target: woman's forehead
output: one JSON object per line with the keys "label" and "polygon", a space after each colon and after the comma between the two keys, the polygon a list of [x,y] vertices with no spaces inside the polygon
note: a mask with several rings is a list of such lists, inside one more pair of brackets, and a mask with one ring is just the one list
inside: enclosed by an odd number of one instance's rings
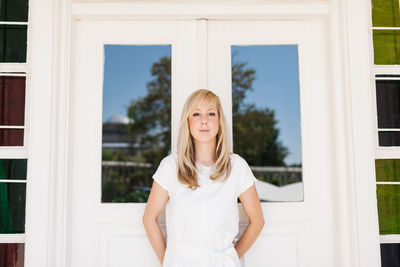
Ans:
{"label": "woman's forehead", "polygon": [[193,105],[193,110],[197,109],[200,110],[206,110],[213,109],[217,110],[217,104],[212,101],[203,99],[198,101]]}

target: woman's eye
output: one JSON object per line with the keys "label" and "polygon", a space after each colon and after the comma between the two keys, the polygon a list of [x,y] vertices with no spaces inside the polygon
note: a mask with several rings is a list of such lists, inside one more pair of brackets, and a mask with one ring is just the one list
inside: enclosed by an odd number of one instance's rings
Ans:
{"label": "woman's eye", "polygon": [[198,113],[194,113],[193,116],[198,116],[200,114]]}
{"label": "woman's eye", "polygon": [[209,113],[210,116],[215,116],[215,113],[211,112],[213,113]]}

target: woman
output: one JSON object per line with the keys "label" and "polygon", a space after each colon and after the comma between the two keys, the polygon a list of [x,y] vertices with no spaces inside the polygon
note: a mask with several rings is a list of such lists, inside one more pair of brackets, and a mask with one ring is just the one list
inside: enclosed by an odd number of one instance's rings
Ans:
{"label": "woman", "polygon": [[[249,248],[254,242],[264,226],[264,220],[258,196],[254,184],[256,180],[245,160],[238,155],[231,153],[228,143],[226,122],[218,96],[208,90],[200,89],[191,94],[185,102],[181,118],[178,142],[178,152],[167,156],[161,162],[153,177],[153,183],[144,214],[143,221],[148,238],[163,267],[240,267],[239,259]],[[237,202],[238,196],[249,219],[249,223],[241,238],[234,247],[233,242],[238,232],[238,226],[239,220]],[[166,246],[157,219],[166,204],[167,245]]]}

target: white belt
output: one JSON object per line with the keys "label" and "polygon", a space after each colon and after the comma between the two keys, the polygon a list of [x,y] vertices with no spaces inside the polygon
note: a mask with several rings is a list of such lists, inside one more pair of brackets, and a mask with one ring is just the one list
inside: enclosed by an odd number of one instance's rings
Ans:
{"label": "white belt", "polygon": [[176,251],[185,255],[191,255],[195,257],[200,257],[204,256],[210,259],[210,267],[236,267],[240,266],[239,261],[236,250],[233,245],[233,244],[224,250],[220,251],[214,251],[209,249],[196,246],[179,241],[168,241],[167,248]]}

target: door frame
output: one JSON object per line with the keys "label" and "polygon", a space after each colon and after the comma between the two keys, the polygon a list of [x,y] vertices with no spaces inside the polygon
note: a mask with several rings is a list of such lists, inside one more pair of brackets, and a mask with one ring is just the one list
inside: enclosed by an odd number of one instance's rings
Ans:
{"label": "door frame", "polygon": [[[337,142],[336,147],[337,174],[338,180],[331,185],[336,193],[337,224],[339,244],[338,266],[378,266],[380,262],[378,218],[376,201],[374,159],[373,118],[371,95],[370,68],[373,57],[372,52],[372,38],[370,33],[371,19],[371,5],[369,1],[355,0],[310,1],[306,4],[293,0],[284,4],[274,3],[264,4],[257,1],[248,1],[244,4],[229,5],[224,3],[212,5],[204,0],[199,4],[194,0],[184,7],[180,4],[138,3],[98,3],[46,0],[30,3],[32,23],[36,27],[41,27],[42,33],[37,30],[31,33],[32,51],[32,78],[30,82],[32,91],[31,114],[43,115],[40,120],[32,120],[30,136],[31,144],[29,156],[33,163],[28,171],[27,202],[26,225],[27,232],[26,247],[26,266],[69,266],[66,256],[68,204],[68,158],[66,152],[69,146],[67,133],[68,125],[68,99],[71,37],[70,30],[72,20],[89,19],[202,19],[300,19],[305,18],[324,19],[330,23],[330,42],[331,78],[334,91],[334,117],[336,121],[335,133]],[[51,131],[50,139],[34,130],[39,128]],[[53,44],[50,55],[43,57],[49,50],[49,43]],[[50,168],[45,175],[42,170],[46,165]],[[51,100],[44,104],[43,96]],[[52,82],[47,80],[51,72]],[[47,115],[43,110],[52,110]],[[43,246],[49,249],[43,251]],[[52,225],[48,229],[45,225]]]}

